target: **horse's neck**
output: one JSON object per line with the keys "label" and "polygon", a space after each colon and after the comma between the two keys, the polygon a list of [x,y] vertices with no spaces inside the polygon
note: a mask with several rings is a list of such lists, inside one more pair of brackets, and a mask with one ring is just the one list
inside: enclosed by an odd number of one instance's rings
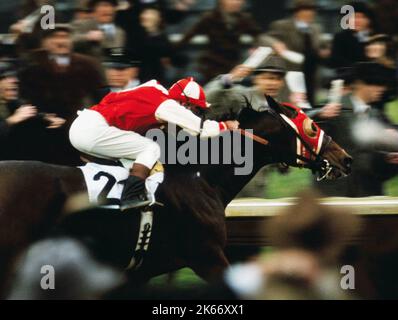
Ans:
{"label": "horse's neck", "polygon": [[237,175],[235,169],[238,168],[234,166],[222,167],[218,166],[213,166],[208,168],[207,172],[204,173],[204,176],[208,183],[216,190],[222,201],[225,207],[233,200],[236,196],[252,179],[258,172],[261,168],[268,164],[267,162],[253,164],[253,169],[250,174],[242,175]]}
{"label": "horse's neck", "polygon": [[[233,163],[229,165],[210,165],[203,170],[202,175],[211,186],[216,190],[222,201],[225,207],[233,200],[236,196],[252,179],[258,172],[263,167],[274,162],[274,158],[270,149],[258,143],[251,141],[252,148],[246,148],[250,144],[242,143],[244,149],[238,151],[239,153],[243,152],[246,156],[244,165],[245,169],[244,171],[241,164]],[[233,155],[237,150],[231,150]],[[246,170],[248,165],[251,170]]]}
{"label": "horse's neck", "polygon": [[201,188],[197,188],[193,185],[197,183],[201,184],[204,181],[211,187],[213,196],[219,197],[225,208],[250,181],[258,172],[263,167],[272,161],[267,161],[259,162],[258,160],[253,162],[253,169],[250,173],[242,175],[237,174],[236,169],[241,167],[237,165],[207,165],[202,167],[192,166],[172,166],[166,165],[166,177],[164,187],[169,190],[167,194],[170,192],[180,198],[186,192],[192,193],[192,190],[196,190],[197,194],[195,196],[200,197]]}

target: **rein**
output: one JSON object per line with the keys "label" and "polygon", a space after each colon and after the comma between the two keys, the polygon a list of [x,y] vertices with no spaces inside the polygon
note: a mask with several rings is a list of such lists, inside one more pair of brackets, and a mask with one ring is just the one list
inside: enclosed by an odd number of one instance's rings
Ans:
{"label": "rein", "polygon": [[264,138],[262,138],[259,136],[249,132],[243,129],[239,129],[240,134],[257,142],[263,145],[269,145],[269,141]]}

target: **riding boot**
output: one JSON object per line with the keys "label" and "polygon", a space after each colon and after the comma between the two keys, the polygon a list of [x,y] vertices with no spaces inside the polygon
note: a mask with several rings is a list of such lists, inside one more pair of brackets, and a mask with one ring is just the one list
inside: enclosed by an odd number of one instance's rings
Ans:
{"label": "riding boot", "polygon": [[152,202],[148,199],[145,184],[145,180],[149,175],[150,170],[144,166],[140,164],[134,164],[129,177],[128,178],[125,183],[121,198],[121,209],[122,211],[130,209],[144,207],[150,204]]}

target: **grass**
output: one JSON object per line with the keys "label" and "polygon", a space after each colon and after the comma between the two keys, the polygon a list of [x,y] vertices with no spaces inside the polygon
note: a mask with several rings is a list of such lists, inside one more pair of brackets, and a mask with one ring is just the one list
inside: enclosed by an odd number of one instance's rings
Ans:
{"label": "grass", "polygon": [[[393,196],[398,196],[398,176],[393,178],[386,182],[384,186],[385,188],[386,195]],[[398,100],[395,101],[387,105],[386,111],[387,115],[392,122],[398,124]]]}
{"label": "grass", "polygon": [[[185,268],[178,271],[173,274],[173,284],[179,288],[184,289],[194,287],[202,286],[207,283],[197,276],[190,268]],[[164,286],[168,284],[170,280],[169,275],[161,275],[150,280],[150,285],[156,287],[160,287]],[[271,247],[264,247],[260,253],[265,254],[273,251]]]}
{"label": "grass", "polygon": [[[310,187],[312,183],[312,175],[310,171],[292,168],[288,174],[282,175],[275,170],[270,171],[267,175],[267,187],[265,191],[266,198],[272,199],[295,196],[299,190],[302,190]],[[181,288],[185,288],[204,284],[204,282],[194,274],[192,270],[187,268],[179,271],[174,274],[174,284]],[[398,196],[398,176],[385,183],[385,191],[387,196]],[[398,100],[397,100],[387,106],[386,112],[391,121],[398,124]],[[165,285],[169,280],[167,275],[162,275],[151,280],[151,285],[158,286]],[[268,248],[264,248],[264,250],[271,250]]]}
{"label": "grass", "polygon": [[[192,270],[188,268],[184,268],[174,273],[172,276],[173,285],[177,286],[179,288],[184,289],[192,287],[196,287],[204,285],[206,283],[202,279],[197,276]],[[169,275],[161,275],[150,280],[150,285],[156,287],[161,287],[171,282],[170,281]]]}
{"label": "grass", "polygon": [[290,168],[288,174],[281,175],[280,173],[275,170],[271,171],[267,176],[267,187],[265,192],[266,198],[271,199],[291,197],[296,195],[297,191],[305,189],[310,187],[312,183],[312,175],[310,171],[302,169]]}

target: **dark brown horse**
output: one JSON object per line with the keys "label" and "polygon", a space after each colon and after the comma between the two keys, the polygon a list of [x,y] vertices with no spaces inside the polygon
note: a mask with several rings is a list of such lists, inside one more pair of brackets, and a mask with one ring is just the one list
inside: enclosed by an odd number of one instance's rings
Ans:
{"label": "dark brown horse", "polygon": [[[132,276],[143,281],[160,274],[176,270],[183,267],[190,267],[201,277],[207,280],[219,277],[228,263],[224,253],[226,239],[225,208],[239,192],[263,166],[274,163],[283,163],[297,167],[297,142],[303,138],[287,125],[281,114],[293,120],[297,115],[297,110],[271,102],[272,108],[264,112],[257,112],[249,108],[243,108],[238,117],[242,128],[253,129],[258,141],[253,144],[253,169],[250,175],[235,175],[235,168],[240,165],[234,163],[227,165],[165,165],[165,180],[158,189],[157,197],[165,206],[154,208],[154,222],[150,247],[142,265],[139,269],[132,272]],[[66,199],[77,192],[86,191],[85,181],[79,168],[57,166],[36,162],[21,162],[12,161],[0,163],[0,244],[1,264],[3,275],[11,259],[21,250],[34,241],[48,234],[62,214],[62,208]],[[140,216],[138,212],[124,213],[107,209],[99,209],[91,212],[82,212],[65,218],[56,232],[75,236],[87,244],[93,251],[97,258],[123,268],[127,266],[135,248]],[[329,138],[326,135],[318,157],[312,150],[304,166],[332,178],[336,178],[350,171],[351,157]],[[313,134],[320,129],[313,125],[308,127],[307,123],[306,133]],[[303,142],[307,148],[311,148]]]}

